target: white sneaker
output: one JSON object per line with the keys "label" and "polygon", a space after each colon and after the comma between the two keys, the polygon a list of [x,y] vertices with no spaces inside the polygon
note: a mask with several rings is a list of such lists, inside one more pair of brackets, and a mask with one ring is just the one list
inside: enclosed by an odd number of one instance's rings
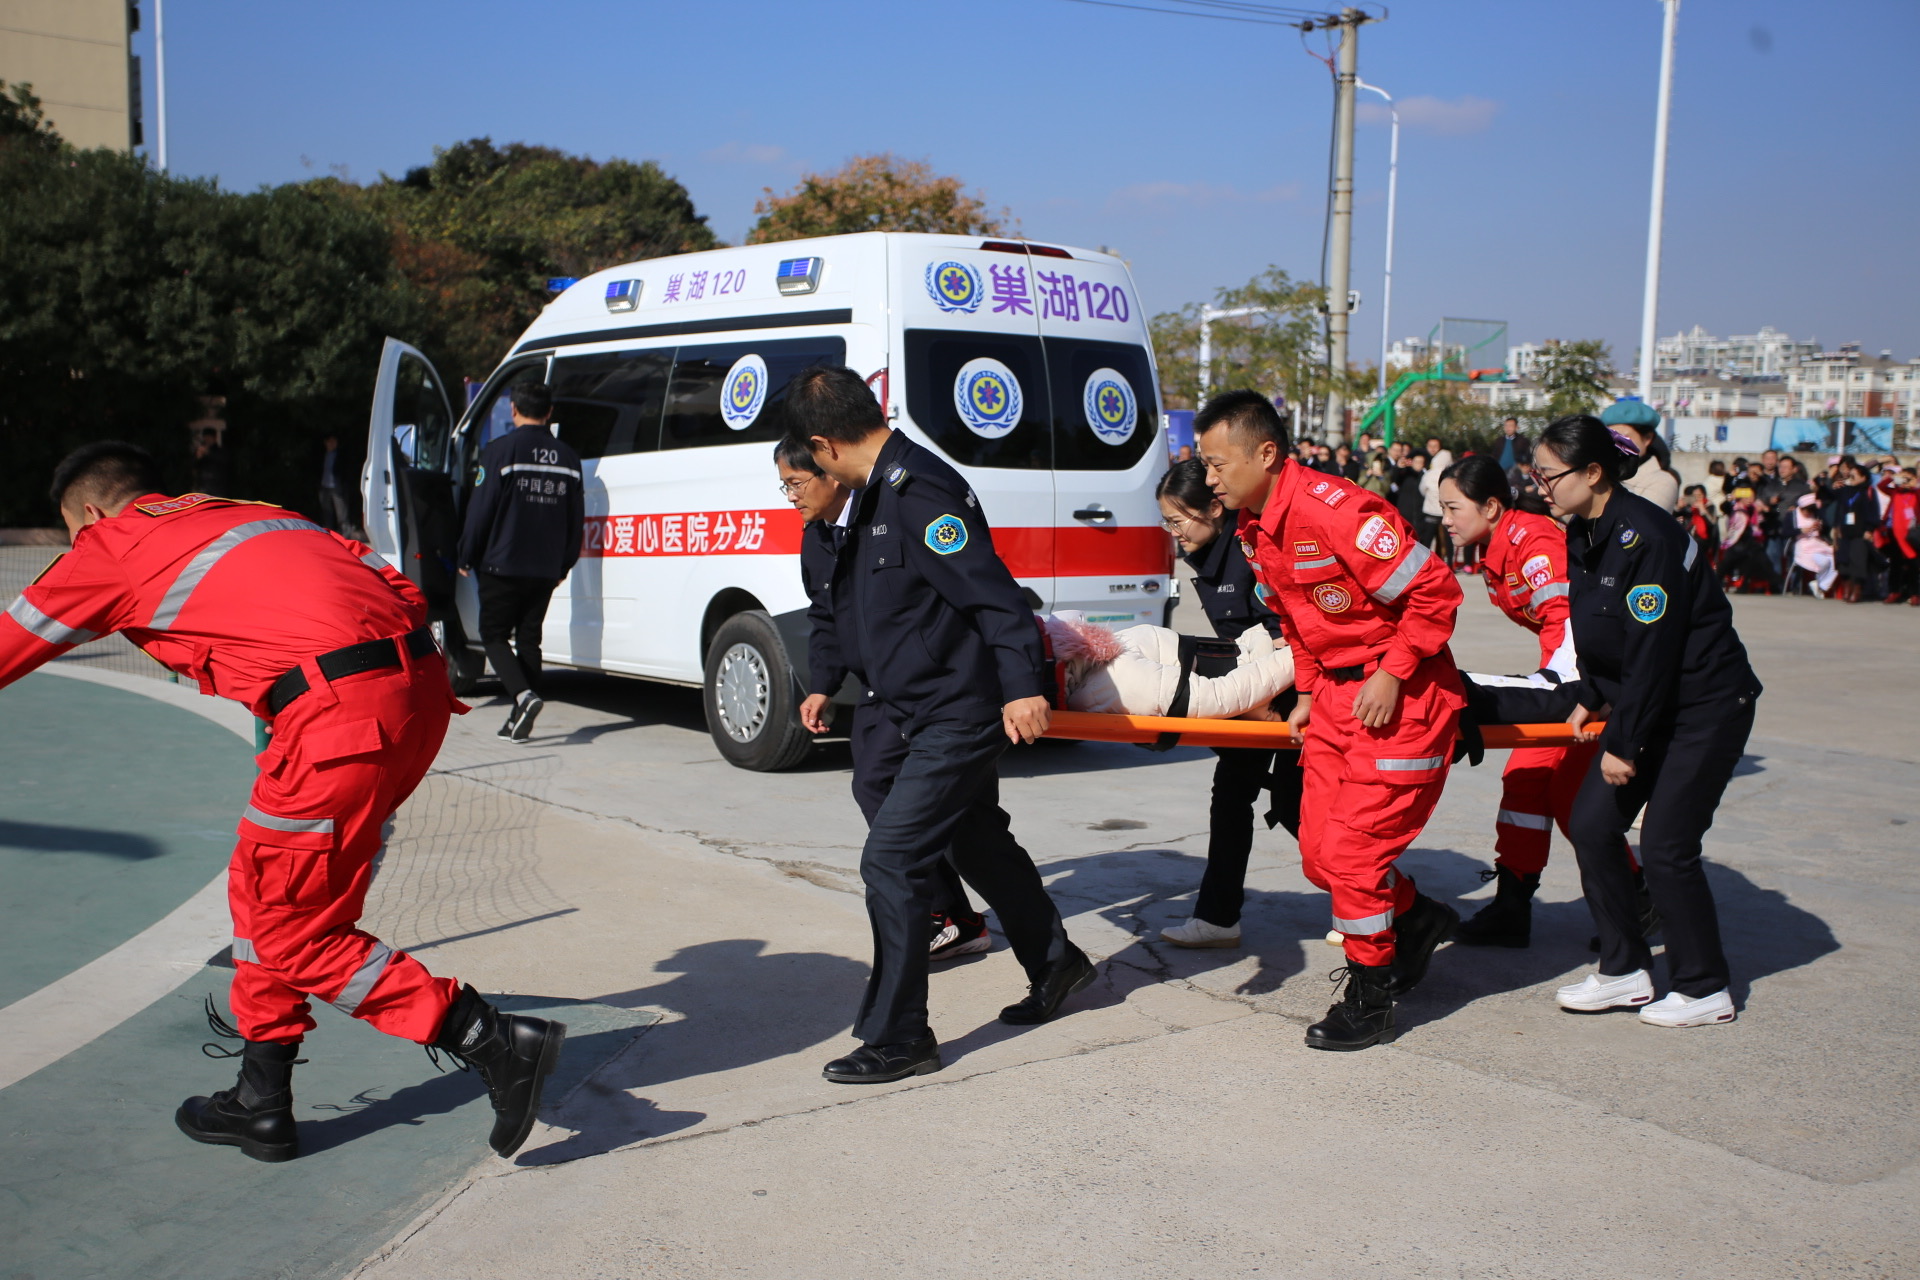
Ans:
{"label": "white sneaker", "polygon": [[1728,991],[1723,990],[1704,997],[1694,998],[1675,992],[1641,1009],[1639,1020],[1650,1025],[1666,1027],[1688,1027],[1730,1022],[1736,1018],[1736,1011]]}
{"label": "white sneaker", "polygon": [[1596,973],[1588,975],[1582,982],[1558,988],[1555,997],[1557,1004],[1563,1009],[1580,1012],[1598,1012],[1613,1008],[1646,1005],[1654,999],[1654,989],[1648,971],[1637,970],[1630,974],[1618,977],[1610,977]]}
{"label": "white sneaker", "polygon": [[1238,924],[1228,927],[1218,926],[1194,916],[1184,924],[1161,929],[1160,940],[1185,948],[1237,948],[1241,942],[1241,930]]}

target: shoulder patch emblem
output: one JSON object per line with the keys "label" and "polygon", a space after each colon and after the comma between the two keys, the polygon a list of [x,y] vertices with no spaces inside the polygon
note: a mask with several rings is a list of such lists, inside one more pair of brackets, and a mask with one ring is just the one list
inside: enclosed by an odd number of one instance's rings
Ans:
{"label": "shoulder patch emblem", "polygon": [[959,517],[949,514],[939,517],[928,525],[925,532],[925,544],[938,554],[949,555],[960,551],[968,542],[968,533],[965,525]]}
{"label": "shoulder patch emblem", "polygon": [[1319,546],[1317,541],[1296,541],[1294,545],[1296,556],[1313,556],[1319,554]]}
{"label": "shoulder patch emblem", "polygon": [[1504,581],[1509,588],[1516,589],[1520,586],[1520,581],[1516,574],[1509,573],[1504,575]]}
{"label": "shoulder patch emblem", "polygon": [[1629,549],[1637,545],[1640,539],[1638,532],[1629,527],[1623,529],[1619,535],[1618,540],[1620,547]]}
{"label": "shoulder patch emblem", "polygon": [[1336,507],[1349,496],[1349,490],[1329,480],[1322,480],[1309,487],[1309,493],[1331,507]]}
{"label": "shoulder patch emblem", "polygon": [[1509,538],[1512,545],[1519,545],[1523,539],[1525,530],[1516,523],[1509,531]]}
{"label": "shoulder patch emblem", "polygon": [[1320,584],[1312,590],[1311,596],[1316,606],[1326,613],[1338,613],[1346,611],[1352,605],[1352,597],[1345,587],[1334,583]]}
{"label": "shoulder patch emblem", "polygon": [[212,500],[210,495],[199,493],[193,493],[174,498],[164,502],[156,503],[135,504],[135,509],[151,517],[158,517],[175,513]]}
{"label": "shoulder patch emblem", "polygon": [[896,489],[900,488],[910,475],[903,466],[895,465],[886,472],[885,478],[887,483]]}
{"label": "shoulder patch emblem", "polygon": [[1392,559],[1400,549],[1400,537],[1386,518],[1378,514],[1369,518],[1360,529],[1355,542],[1357,548],[1369,555],[1385,560]]}
{"label": "shoulder patch emblem", "polygon": [[1632,587],[1627,594],[1628,609],[1636,620],[1644,624],[1651,624],[1663,617],[1668,605],[1668,595],[1663,588],[1654,583]]}
{"label": "shoulder patch emblem", "polygon": [[1521,571],[1530,588],[1539,589],[1552,579],[1552,562],[1547,555],[1538,555],[1526,561]]}

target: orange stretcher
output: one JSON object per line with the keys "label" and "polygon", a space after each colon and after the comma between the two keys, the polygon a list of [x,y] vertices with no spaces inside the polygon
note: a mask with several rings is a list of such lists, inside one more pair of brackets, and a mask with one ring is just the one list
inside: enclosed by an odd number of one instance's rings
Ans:
{"label": "orange stretcher", "polygon": [[[1289,725],[1278,722],[1144,716],[1064,711],[1052,711],[1046,737],[1050,738],[1211,747],[1253,747],[1292,749]],[[1571,727],[1564,723],[1514,725],[1481,724],[1480,730],[1486,749],[1571,746],[1575,742]],[[1604,727],[1604,722],[1590,721],[1586,727],[1594,733]]]}

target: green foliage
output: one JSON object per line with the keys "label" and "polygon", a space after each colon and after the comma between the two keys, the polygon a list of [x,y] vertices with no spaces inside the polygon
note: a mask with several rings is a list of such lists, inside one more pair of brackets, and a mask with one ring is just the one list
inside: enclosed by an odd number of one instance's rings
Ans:
{"label": "green foliage", "polygon": [[65,144],[57,132],[46,122],[40,99],[32,93],[30,84],[15,83],[10,86],[0,79],[0,154],[14,148],[48,155],[59,152]]}
{"label": "green foliage", "polygon": [[[1217,309],[1253,306],[1266,309],[1258,315],[1212,321],[1211,391],[1251,387],[1271,396],[1282,393],[1296,403],[1309,394],[1325,394],[1326,371],[1310,358],[1319,328],[1320,290],[1310,282],[1295,281],[1279,266],[1272,266],[1242,287],[1220,290],[1213,305]],[[1163,394],[1170,407],[1197,407],[1202,397],[1199,374],[1200,304],[1189,304],[1176,311],[1158,314],[1149,322]],[[1367,372],[1364,386],[1371,388],[1372,374]]]}
{"label": "green foliage", "polygon": [[1006,211],[989,215],[983,200],[965,193],[958,178],[935,175],[928,164],[883,154],[853,157],[835,174],[807,174],[790,194],[777,197],[769,187],[754,209],[760,217],[747,237],[748,243],[765,243],[817,236],[879,231],[988,235],[1003,234]]}
{"label": "green foliage", "polygon": [[1592,412],[1609,401],[1608,383],[1615,375],[1610,350],[1602,340],[1589,339],[1568,342],[1556,340],[1547,342],[1539,353],[1535,367],[1535,375],[1550,397],[1549,418],[1571,414]]}
{"label": "green foliage", "polygon": [[582,276],[620,263],[719,247],[684,187],[651,162],[595,161],[549,148],[515,143],[500,147],[485,137],[436,149],[433,163],[362,188],[326,180],[311,185],[335,189],[377,213],[393,227],[393,254],[403,274],[419,290],[434,329],[419,336],[448,378],[485,375],[548,301],[545,284],[551,276]]}

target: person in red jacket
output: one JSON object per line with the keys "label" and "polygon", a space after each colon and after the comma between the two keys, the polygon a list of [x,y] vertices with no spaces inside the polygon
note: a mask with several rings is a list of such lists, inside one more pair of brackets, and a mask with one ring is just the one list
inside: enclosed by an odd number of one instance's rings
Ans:
{"label": "person in red jacket", "polygon": [[370,549],[279,507],[195,494],[171,497],[158,492],[152,459],[136,446],[106,441],[77,450],[56,467],[51,495],[73,537],[73,546],[15,601],[0,624],[0,688],[88,640],[116,632],[208,694],[235,699],[273,727],[227,874],[235,970],[229,995],[237,1034],[208,1010],[216,1032],[242,1041],[236,1087],[186,1101],[175,1114],[178,1127],[195,1141],[240,1147],[249,1157],[274,1163],[298,1156],[290,1080],[303,1036],[315,1027],[307,998],[317,996],[380,1030],[446,1052],[480,1071],[497,1113],[489,1142],[504,1156],[524,1142],[566,1032],[558,1022],[501,1013],[469,987],[431,974],[416,960],[357,927],[385,825],[431,766],[455,710],[443,658],[426,626],[426,601],[414,585]]}
{"label": "person in red jacket", "polygon": [[1920,606],[1920,486],[1920,480],[1914,468],[1906,468],[1883,479],[1879,488],[1889,499],[1885,522],[1888,545],[1886,553],[1889,564],[1886,604],[1897,604],[1903,601],[1913,606]]}
{"label": "person in red jacket", "polygon": [[1419,893],[1396,861],[1424,826],[1444,788],[1466,696],[1447,647],[1462,595],[1455,578],[1389,503],[1343,477],[1323,475],[1286,460],[1288,428],[1270,401],[1255,391],[1234,391],[1215,397],[1196,415],[1194,429],[1210,483],[1227,508],[1239,510],[1238,532],[1264,604],[1279,616],[1295,657],[1299,698],[1290,720],[1304,775],[1299,841],[1305,875],[1331,895],[1334,928],[1344,935],[1345,991],[1324,1020],[1308,1028],[1306,1044],[1321,1049],[1358,1050],[1396,1038],[1393,1001],[1423,978],[1433,951],[1459,921],[1454,910]]}
{"label": "person in red jacket", "polygon": [[[1472,455],[1455,462],[1440,479],[1440,498],[1446,530],[1457,544],[1486,546],[1484,580],[1493,603],[1514,622],[1536,634],[1539,641],[1539,669],[1532,675],[1514,680],[1547,689],[1578,677],[1570,629],[1565,530],[1545,511],[1525,509],[1517,502],[1507,476],[1490,457]],[[1515,748],[1509,755],[1496,822],[1495,899],[1455,931],[1456,942],[1524,948],[1530,941],[1531,902],[1548,859],[1552,828],[1556,821],[1565,836],[1572,802],[1598,747],[1587,744],[1564,747]],[[1500,677],[1472,677],[1481,684]]]}

